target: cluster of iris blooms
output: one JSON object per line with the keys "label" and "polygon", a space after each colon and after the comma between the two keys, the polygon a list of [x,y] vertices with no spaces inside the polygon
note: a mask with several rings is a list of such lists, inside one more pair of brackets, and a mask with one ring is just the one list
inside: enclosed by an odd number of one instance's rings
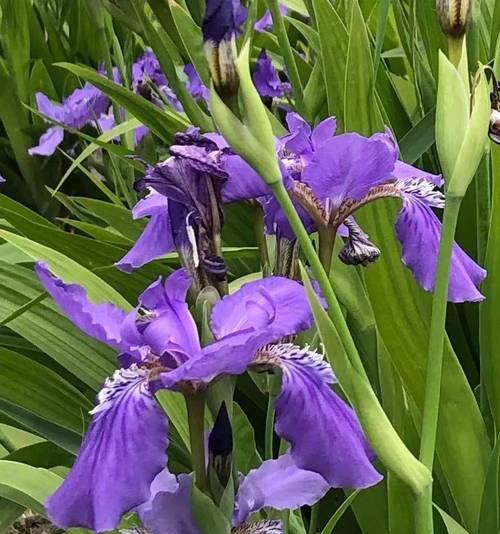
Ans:
{"label": "cluster of iris blooms", "polygon": [[[304,285],[295,280],[296,253],[290,252],[291,261],[275,261],[274,274],[245,284],[229,295],[221,238],[225,204],[252,199],[263,213],[265,233],[274,236],[278,253],[297,250],[296,236],[266,183],[217,132],[203,133],[192,127],[176,135],[167,160],[146,166],[144,175],[136,183],[136,190],[144,196],[133,209],[134,218],[149,217],[145,231],[116,267],[127,273],[174,250],[178,252],[182,268],[150,285],[140,296],[137,306],[128,313],[109,303],[95,304],[88,299],[85,289],[57,278],[43,262],[36,265],[36,271],[43,286],[73,323],[86,333],[117,350],[118,368],[101,389],[89,428],[74,466],[59,489],[47,501],[48,516],[60,527],[86,527],[98,532],[116,529],[125,513],[135,511],[145,529],[162,534],[199,534],[205,531],[191,504],[201,492],[226,514],[227,532],[274,534],[283,533],[283,524],[268,509],[289,510],[318,502],[330,488],[368,488],[383,479],[373,464],[375,456],[354,412],[334,390],[335,376],[321,354],[297,343],[297,335],[313,327],[313,317]],[[402,201],[394,230],[402,248],[402,260],[425,290],[433,291],[441,227],[434,210],[444,206],[441,177],[400,162],[397,144],[390,130],[367,137],[353,133],[336,134],[335,118],[328,118],[313,128],[295,112],[286,115],[287,134],[276,140],[276,154],[285,186],[308,233],[327,230],[344,240],[338,256],[345,264],[366,266],[378,259],[381,253],[353,216],[367,203],[390,197]],[[214,423],[205,440],[204,409],[214,385],[223,383],[232,394],[233,381],[227,379],[249,371],[273,373],[282,379],[275,403],[275,432],[287,446],[278,458],[270,458],[247,473],[240,473],[234,461],[231,422],[233,400],[219,402],[213,414]],[[214,86],[223,95],[238,85],[235,40],[246,13],[237,1],[208,1],[203,30]],[[170,473],[168,466],[168,416],[158,405],[154,395],[163,388],[185,396],[189,416],[193,473]],[[102,118],[110,102],[89,85],[57,107],[41,96],[37,97],[41,112],[59,122],[77,127]],[[487,273],[454,244],[449,285],[449,301],[477,301],[483,298],[477,288]],[[143,95],[147,78],[168,96],[168,84],[150,52],[133,67],[134,90]],[[289,92],[265,54],[258,56],[261,67],[253,81],[275,98]],[[48,153],[62,138],[62,130],[51,127],[33,153]],[[208,94],[192,67],[188,69],[192,91],[206,101]],[[196,316],[194,303],[202,303],[203,317]]]}

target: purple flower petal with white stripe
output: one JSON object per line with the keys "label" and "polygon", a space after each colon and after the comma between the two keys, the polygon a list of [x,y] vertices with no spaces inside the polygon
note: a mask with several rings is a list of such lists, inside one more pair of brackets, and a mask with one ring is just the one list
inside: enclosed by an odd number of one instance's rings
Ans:
{"label": "purple flower petal with white stripe", "polygon": [[111,303],[103,303],[97,304],[90,301],[84,288],[76,284],[67,284],[52,274],[46,263],[39,262],[35,264],[36,273],[45,289],[56,302],[68,318],[85,333],[117,349],[124,349],[120,332],[121,325],[126,317],[126,313]]}
{"label": "purple flower petal with white stripe", "polygon": [[234,524],[239,525],[247,520],[249,516],[265,507],[270,507],[277,510],[292,510],[305,505],[311,506],[320,500],[326,493],[330,487],[323,477],[317,473],[297,468],[289,452],[274,460],[265,461],[259,468],[250,471],[241,481],[236,498],[234,518]]}
{"label": "purple flower petal with white stripe", "polygon": [[374,455],[364,435],[355,413],[330,387],[335,379],[329,366],[319,355],[289,344],[267,347],[257,359],[263,363],[275,361],[282,370],[282,384],[280,393],[275,403],[276,415],[276,433],[291,444],[290,455],[299,468],[318,473],[334,488],[365,488],[376,484],[383,478],[372,466]]}
{"label": "purple flower petal with white stripe", "polygon": [[129,369],[116,371],[112,378],[108,379],[99,395],[99,404],[93,411],[93,419],[74,466],[60,487],[46,502],[47,514],[55,524],[62,528],[83,527],[99,532],[111,530],[117,527],[123,515],[148,500],[152,481],[166,465],[167,421],[148,388],[146,371],[132,365]]}
{"label": "purple flower petal with white stripe", "polygon": [[[422,192],[423,185],[421,181],[415,180],[402,183],[400,186],[403,192],[403,205],[396,222],[396,234],[402,245],[402,261],[409,268],[420,285],[427,291],[433,291],[434,289],[441,232],[441,223],[430,207],[443,202],[442,198],[436,198]],[[454,243],[452,253],[448,293],[448,300],[452,302],[481,301],[484,297],[477,288],[487,275],[486,271],[470,258],[458,245]]]}

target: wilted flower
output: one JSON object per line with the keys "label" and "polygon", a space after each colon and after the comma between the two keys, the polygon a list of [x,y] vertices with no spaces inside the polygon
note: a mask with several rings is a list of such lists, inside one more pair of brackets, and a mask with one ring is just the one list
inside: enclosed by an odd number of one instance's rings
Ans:
{"label": "wilted flower", "polygon": [[131,250],[116,264],[120,269],[128,272],[173,250],[178,250],[192,273],[200,267],[215,275],[219,272],[224,276],[224,264],[214,248],[214,241],[220,233],[222,224],[221,204],[246,199],[255,198],[269,193],[268,188],[260,181],[248,182],[240,179],[241,166],[246,169],[246,164],[238,156],[233,155],[222,138],[218,134],[200,135],[197,129],[191,128],[186,133],[177,135],[170,149],[172,157],[154,166],[147,166],[145,176],[137,182],[136,187],[139,191],[148,190],[148,196],[140,201],[133,209],[133,218],[150,217],[150,222]]}
{"label": "wilted flower", "polygon": [[262,97],[277,98],[281,98],[291,92],[291,85],[287,82],[283,82],[281,81],[277,71],[273,65],[271,59],[263,49],[260,53],[254,70],[252,79],[257,90]]}
{"label": "wilted flower", "polygon": [[458,38],[462,36],[466,33],[470,20],[473,0],[437,0],[437,9],[439,22],[442,30],[447,36],[454,38]]}
{"label": "wilted flower", "polygon": [[[268,10],[266,10],[263,16],[255,23],[254,27],[255,31],[260,33],[262,32],[271,30],[273,27],[273,21],[271,12]],[[279,4],[279,10],[282,16],[286,16],[289,10],[287,6],[283,4]]]}
{"label": "wilted flower", "polygon": [[[38,263],[35,268],[43,285],[68,317],[83,331],[118,350],[121,368],[108,379],[98,396],[98,405],[92,412],[94,416],[74,466],[61,486],[47,501],[47,510],[53,522],[64,528],[82,526],[101,532],[116,528],[123,514],[149,501],[151,482],[166,467],[167,419],[155,402],[154,393],[161,388],[172,389],[190,395],[205,389],[211,381],[225,375],[241,374],[248,368],[274,370],[282,373],[282,387],[276,402],[276,433],[290,442],[290,455],[284,460],[290,468],[309,471],[322,488],[318,499],[328,487],[364,488],[380,482],[381,477],[371,464],[373,455],[354,413],[330,388],[335,379],[329,366],[317,353],[288,344],[271,344],[310,327],[313,321],[305,290],[299,283],[285,278],[270,277],[243,285],[237,292],[218,301],[213,308],[210,322],[215,341],[202,347],[185,299],[191,280],[184,270],[174,272],[164,283],[160,280],[152,284],[140,297],[138,307],[127,314],[110,303],[95,304],[88,300],[85,290],[76,284],[67,284],[50,273],[46,265]],[[256,504],[245,504],[243,496],[236,510],[235,523],[243,522]],[[266,505],[280,507],[286,495],[272,492]],[[240,496],[245,495],[243,482],[240,486]],[[297,493],[297,499],[302,499],[305,493]]]}
{"label": "wilted flower", "polygon": [[239,84],[239,78],[236,66],[237,51],[235,38],[246,19],[247,13],[245,8],[240,4],[240,0],[207,0],[206,9],[202,25],[202,29],[205,49],[210,72],[215,87],[221,95],[231,95],[237,92]]}

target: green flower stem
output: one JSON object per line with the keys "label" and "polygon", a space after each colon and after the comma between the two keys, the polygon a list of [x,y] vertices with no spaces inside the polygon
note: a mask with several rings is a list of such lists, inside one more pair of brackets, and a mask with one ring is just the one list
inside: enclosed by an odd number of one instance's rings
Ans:
{"label": "green flower stem", "polygon": [[349,330],[338,301],[331,286],[328,276],[317,254],[313,244],[297,213],[289,196],[282,182],[270,184],[272,191],[286,215],[289,222],[309,263],[315,278],[319,284],[328,305],[328,313],[336,327],[345,349],[354,368],[368,381],[367,375]]}
{"label": "green flower stem", "polygon": [[[434,461],[439,411],[442,375],[448,288],[453,243],[462,199],[461,196],[447,195],[443,219],[434,295],[432,309],[428,354],[426,383],[421,435],[420,460],[431,472]],[[421,496],[417,504],[417,516],[421,523],[419,533],[432,534],[433,530],[432,517],[432,489],[431,487]]]}
{"label": "green flower stem", "polygon": [[269,373],[267,376],[267,385],[268,401],[266,415],[265,440],[265,459],[272,459],[274,455],[273,453],[274,431],[274,427],[275,411],[274,407],[275,395],[275,377]]}
{"label": "green flower stem", "polygon": [[311,513],[308,534],[317,534],[318,523],[319,515],[319,502],[317,503],[311,507]]}
{"label": "green flower stem", "polygon": [[267,0],[268,7],[271,13],[275,30],[285,63],[287,72],[292,86],[293,94],[295,101],[295,106],[298,112],[303,116],[303,88],[296,62],[294,57],[292,48],[289,41],[283,18],[279,10],[279,0]]}
{"label": "green flower stem", "polygon": [[333,227],[329,226],[329,227],[319,230],[319,254],[320,260],[327,274],[330,274],[331,269],[331,265],[333,254],[334,245],[335,243],[336,231]]}
{"label": "green flower stem", "polygon": [[195,479],[195,483],[198,489],[203,492],[207,492],[207,482],[205,462],[205,448],[204,423],[205,401],[205,394],[201,392],[185,398],[187,407],[190,438],[191,455]]}

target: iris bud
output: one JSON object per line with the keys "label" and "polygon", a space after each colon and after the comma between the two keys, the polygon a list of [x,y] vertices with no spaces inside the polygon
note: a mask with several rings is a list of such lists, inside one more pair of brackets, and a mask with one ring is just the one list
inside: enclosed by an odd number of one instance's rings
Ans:
{"label": "iris bud", "polygon": [[236,63],[237,59],[236,37],[246,18],[246,10],[240,5],[239,0],[208,0],[202,26],[204,45],[205,51],[212,80],[215,88],[222,97],[233,95],[237,93],[239,85],[239,77]]}
{"label": "iris bud", "polygon": [[491,112],[490,117],[489,136],[492,141],[500,145],[500,83],[495,82],[495,86],[493,91],[490,96],[491,100]]}
{"label": "iris bud", "polygon": [[223,495],[226,488],[232,479],[232,461],[233,439],[231,425],[225,402],[222,402],[212,430],[209,436],[208,445],[209,456],[208,465],[208,478],[210,491],[216,502],[219,502]]}
{"label": "iris bud", "polygon": [[437,0],[437,9],[440,26],[445,35],[452,38],[461,38],[466,32],[470,21],[472,8],[472,0]]}

